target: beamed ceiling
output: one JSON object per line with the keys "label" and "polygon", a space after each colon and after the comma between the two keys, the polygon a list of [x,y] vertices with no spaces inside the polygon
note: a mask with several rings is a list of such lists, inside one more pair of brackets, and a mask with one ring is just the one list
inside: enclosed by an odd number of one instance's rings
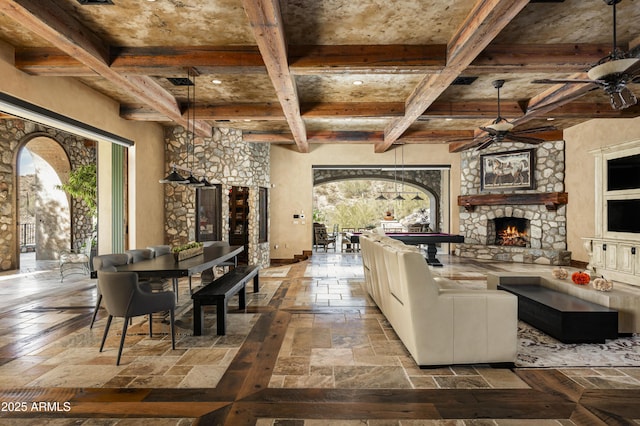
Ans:
{"label": "beamed ceiling", "polygon": [[[500,78],[506,81],[501,93],[501,115],[517,124],[516,130],[552,124],[558,129],[539,136],[558,139],[563,129],[593,118],[637,117],[640,113],[639,105],[618,111],[611,108],[607,94],[593,85],[544,85],[531,83],[535,79],[584,77],[584,72],[612,51],[612,8],[602,0],[533,1],[523,0],[177,0],[112,0],[112,5],[82,5],[76,0],[0,0],[0,38],[15,47],[15,67],[30,75],[72,77],[119,102],[123,119],[186,125],[193,111],[188,107],[187,88],[171,84],[167,77],[186,77],[188,68],[196,71],[196,133],[210,136],[213,127],[241,128],[246,142],[295,144],[302,153],[315,143],[371,143],[376,152],[385,152],[393,143],[448,144],[452,153],[466,148],[479,128],[497,117],[496,91],[491,82]],[[640,0],[622,0],[617,6],[617,43],[623,50],[640,49]],[[470,85],[455,84],[458,77],[476,77]],[[640,97],[640,84],[629,86]]]}

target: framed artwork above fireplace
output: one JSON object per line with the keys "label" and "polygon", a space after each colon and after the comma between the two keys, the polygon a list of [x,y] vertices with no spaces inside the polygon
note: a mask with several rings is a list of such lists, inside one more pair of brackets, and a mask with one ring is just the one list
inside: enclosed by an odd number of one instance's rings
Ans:
{"label": "framed artwork above fireplace", "polygon": [[535,162],[535,149],[518,150],[486,154],[480,155],[480,168],[481,190],[486,191],[516,189],[533,189],[535,184],[534,180]]}

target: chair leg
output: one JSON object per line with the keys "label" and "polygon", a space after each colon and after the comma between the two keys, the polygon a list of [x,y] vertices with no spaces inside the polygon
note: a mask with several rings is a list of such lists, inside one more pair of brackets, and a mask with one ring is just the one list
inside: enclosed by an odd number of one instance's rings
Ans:
{"label": "chair leg", "polygon": [[178,302],[179,287],[178,284],[178,278],[172,278],[173,283],[173,287],[176,299],[176,302]]}
{"label": "chair leg", "polygon": [[152,313],[149,313],[149,337],[152,338],[152,322],[153,320]]}
{"label": "chair leg", "polygon": [[121,337],[120,344],[117,357],[116,365],[119,365],[126,335],[126,334],[129,318],[125,318],[123,324],[122,336]]}
{"label": "chair leg", "polygon": [[94,323],[100,306],[102,298],[102,294],[100,293],[98,296],[97,302],[95,307],[92,319],[90,325],[90,329],[92,329]]}
{"label": "chair leg", "polygon": [[170,312],[170,328],[172,345],[172,349],[175,350],[175,339],[174,320],[174,309],[171,309]]}
{"label": "chair leg", "polygon": [[102,352],[108,333],[111,323],[113,317],[110,315],[109,314],[105,328],[99,352]]}

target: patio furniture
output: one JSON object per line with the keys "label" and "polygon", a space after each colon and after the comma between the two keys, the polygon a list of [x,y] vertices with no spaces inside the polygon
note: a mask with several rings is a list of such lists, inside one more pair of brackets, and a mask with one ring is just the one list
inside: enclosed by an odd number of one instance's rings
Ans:
{"label": "patio furniture", "polygon": [[174,293],[170,291],[160,292],[151,292],[138,284],[138,275],[133,272],[111,272],[102,270],[98,271],[99,287],[104,299],[106,308],[109,314],[99,352],[102,352],[113,317],[123,317],[124,321],[116,363],[119,366],[129,320],[134,317],[149,314],[149,334],[152,338],[152,313],[170,311],[170,329],[172,344],[172,349],[175,349],[174,317],[175,301]]}
{"label": "patio furniture", "polygon": [[328,248],[332,245],[333,250],[336,251],[336,237],[328,235],[327,230],[325,225],[321,224],[314,224],[314,235],[315,239],[314,244],[315,248],[319,248],[320,246],[324,247],[324,251],[327,252]]}
{"label": "patio furniture", "polygon": [[86,239],[84,244],[76,251],[64,251],[60,253],[59,261],[60,277],[60,282],[62,282],[66,276],[77,274],[87,275],[90,274],[90,258],[92,243],[92,236]]}

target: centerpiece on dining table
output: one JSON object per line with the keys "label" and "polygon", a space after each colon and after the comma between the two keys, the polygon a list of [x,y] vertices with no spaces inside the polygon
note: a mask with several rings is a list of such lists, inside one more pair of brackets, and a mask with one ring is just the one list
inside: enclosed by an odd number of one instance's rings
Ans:
{"label": "centerpiece on dining table", "polygon": [[172,252],[176,262],[189,258],[197,256],[203,253],[203,242],[190,242],[176,247],[172,248]]}

